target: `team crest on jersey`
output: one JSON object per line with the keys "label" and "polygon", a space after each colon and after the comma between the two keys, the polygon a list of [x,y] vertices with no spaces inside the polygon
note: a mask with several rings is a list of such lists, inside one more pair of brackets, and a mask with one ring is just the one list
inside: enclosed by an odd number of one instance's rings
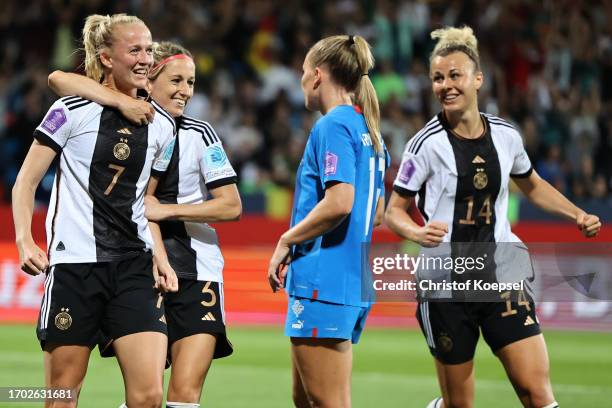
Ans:
{"label": "team crest on jersey", "polygon": [[72,318],[70,314],[67,312],[69,312],[69,308],[61,308],[61,312],[57,314],[54,321],[57,328],[61,330],[66,330],[70,328],[72,324]]}
{"label": "team crest on jersey", "polygon": [[488,182],[488,177],[483,168],[479,168],[474,176],[473,181],[474,186],[477,190],[481,190],[485,188],[487,186]]}
{"label": "team crest on jersey", "polygon": [[113,151],[114,156],[119,160],[126,160],[129,156],[131,151],[130,148],[127,143],[126,144],[127,140],[122,138],[119,143],[115,144]]}
{"label": "team crest on jersey", "polygon": [[327,151],[325,155],[325,165],[324,174],[325,176],[330,175],[335,175],[337,171],[338,160],[338,156],[335,154],[331,152]]}
{"label": "team crest on jersey", "polygon": [[416,170],[416,167],[412,159],[410,159],[403,164],[399,174],[399,181],[403,183],[408,183],[414,174]]}
{"label": "team crest on jersey", "polygon": [[297,318],[303,312],[304,308],[303,304],[298,300],[294,300],[293,305],[292,303],[291,309]]}
{"label": "team crest on jersey", "polygon": [[46,130],[50,133],[53,134],[67,122],[67,118],[62,108],[58,108],[50,111],[45,119],[42,124],[42,128]]}
{"label": "team crest on jersey", "polygon": [[223,149],[219,146],[212,146],[207,148],[205,152],[205,159],[208,169],[215,169],[223,167],[227,162],[227,157]]}

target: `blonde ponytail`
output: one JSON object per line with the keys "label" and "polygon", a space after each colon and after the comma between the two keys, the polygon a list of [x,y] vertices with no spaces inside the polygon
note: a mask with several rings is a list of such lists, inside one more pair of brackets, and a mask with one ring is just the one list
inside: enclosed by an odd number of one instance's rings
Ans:
{"label": "blonde ponytail", "polygon": [[369,71],[374,67],[374,59],[367,41],[361,36],[336,35],[324,38],[315,44],[308,53],[310,62],[314,66],[327,66],[334,81],[355,95],[355,102],[363,112],[365,119],[375,151],[379,153],[383,151],[383,144],[380,132],[380,112],[377,95],[368,75]]}
{"label": "blonde ponytail", "polygon": [[105,48],[110,48],[113,43],[113,30],[116,25],[123,24],[140,23],[144,25],[144,22],[137,17],[128,15],[123,14],[105,15],[91,15],[86,18],[82,33],[85,56],[84,66],[86,75],[91,78],[99,82],[103,79],[104,73],[104,68],[100,58],[101,51]]}

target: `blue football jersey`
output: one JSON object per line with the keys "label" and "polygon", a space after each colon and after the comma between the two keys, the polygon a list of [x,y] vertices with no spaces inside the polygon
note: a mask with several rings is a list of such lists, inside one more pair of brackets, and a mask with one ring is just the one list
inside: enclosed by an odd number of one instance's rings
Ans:
{"label": "blue football jersey", "polygon": [[300,222],[324,197],[326,184],[339,182],[352,184],[355,190],[354,203],[351,213],[334,229],[315,239],[293,246],[293,260],[289,267],[286,286],[287,293],[291,295],[346,305],[363,306],[372,303],[370,278],[369,251],[377,202],[384,193],[383,177],[390,160],[386,148],[381,155],[375,152],[363,114],[355,106],[341,105],[334,108],[317,121],[310,134],[297,175],[291,226]]}

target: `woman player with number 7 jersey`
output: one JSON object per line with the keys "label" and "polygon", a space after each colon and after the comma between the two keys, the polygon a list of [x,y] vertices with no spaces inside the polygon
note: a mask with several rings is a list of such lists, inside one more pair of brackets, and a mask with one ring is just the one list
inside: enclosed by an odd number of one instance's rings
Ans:
{"label": "woman player with number 7 jersey", "polygon": [[[408,142],[384,220],[394,232],[425,247],[435,247],[444,242],[451,251],[479,248],[516,248],[520,240],[511,231],[507,215],[509,182],[511,177],[530,201],[548,212],[575,222],[587,238],[597,234],[601,226],[598,218],[579,209],[533,171],[519,132],[505,120],[479,112],[477,100],[478,90],[483,82],[475,36],[469,27],[457,28],[452,27],[433,31],[431,37],[438,40],[430,58],[430,74],[433,92],[442,106],[442,111]],[[548,357],[545,343],[535,312],[535,306],[528,293],[520,290],[494,294],[498,298],[472,301],[432,301],[420,295],[417,316],[431,353],[434,357],[442,396],[429,403],[428,408],[471,407],[474,399],[474,372],[473,359],[480,332],[492,350],[501,361],[521,403],[528,408],[557,408],[550,383]],[[496,250],[491,272],[484,276],[516,283],[530,267],[530,263],[521,268],[517,252],[513,252],[511,261],[504,261]],[[419,207],[426,221],[425,226],[419,226],[408,213],[418,193]],[[454,282],[463,280],[463,271],[449,271]],[[454,292],[465,299],[466,292]],[[506,269],[510,275],[502,276]]]}
{"label": "woman player with number 7 jersey", "polygon": [[366,41],[362,37],[339,35],[322,39],[311,48],[305,58],[301,83],[307,108],[323,113],[311,131],[297,175],[291,228],[282,235],[270,262],[268,273],[269,283],[274,291],[285,285],[285,270],[280,267],[291,261],[286,279],[286,290],[289,296],[285,334],[291,338],[293,369],[293,397],[296,407],[351,407],[350,380],[352,365],[352,342],[357,344],[372,302],[368,288],[370,273],[368,257],[373,227],[381,222],[384,205],[384,173],[389,161],[379,130],[379,111],[377,97],[367,73],[373,66],[373,58]]}
{"label": "woman player with number 7 jersey", "polygon": [[[56,101],[34,133],[35,139],[20,171],[13,192],[13,208],[17,241],[22,269],[29,274],[47,273],[37,332],[44,354],[47,387],[73,389],[77,394],[84,378],[91,349],[98,343],[101,330],[114,340],[114,347],[124,378],[128,406],[160,406],[163,398],[163,374],[167,337],[163,306],[156,291],[151,252],[155,246],[145,213],[144,198],[150,175],[162,175],[166,170],[173,152],[175,128],[174,120],[158,106],[154,121],[146,126],[133,126],[116,110],[76,96],[69,96]],[[111,16],[92,15],[87,18],[83,31],[86,73],[93,80],[134,98],[138,89],[146,87],[148,71],[153,61],[151,33],[138,17],[119,14]],[[48,257],[33,241],[31,231],[34,192],[43,175],[58,154],[59,162],[47,217]],[[156,266],[173,281],[169,282],[170,289],[177,290],[175,272],[165,263]]]}

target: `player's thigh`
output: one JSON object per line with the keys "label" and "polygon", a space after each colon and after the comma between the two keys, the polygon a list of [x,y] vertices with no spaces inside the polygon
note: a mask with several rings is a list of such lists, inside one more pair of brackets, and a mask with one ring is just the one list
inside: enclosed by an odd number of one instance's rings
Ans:
{"label": "player's thigh", "polygon": [[78,392],[87,370],[91,350],[88,346],[76,345],[56,345],[48,343],[45,347],[44,356],[45,383],[47,387],[72,389],[71,390]]}
{"label": "player's thigh", "polygon": [[132,391],[137,392],[141,392],[151,389],[161,390],[163,381],[163,372],[166,360],[167,342],[167,335],[157,332],[140,332],[118,338],[114,342],[114,348],[124,379],[125,387],[128,394]]}
{"label": "player's thigh", "polygon": [[[200,393],[208,371],[211,365],[215,349],[216,342],[216,338],[214,334],[201,333],[186,337],[174,342],[171,346],[172,363],[168,399],[174,401],[179,400],[185,402],[183,394],[188,394],[190,400],[199,401]],[[177,399],[172,397],[177,394],[183,398]]]}
{"label": "player's thigh", "polygon": [[502,363],[508,376],[519,396],[538,393],[538,398],[553,401],[553,396],[549,376],[549,360],[546,345],[543,335],[539,334],[512,343],[498,350],[496,354]]}
{"label": "player's thigh", "polygon": [[440,360],[435,359],[436,370],[442,394],[446,407],[471,407],[474,400],[474,367],[473,360],[459,364],[443,364]]}
{"label": "player's thigh", "polygon": [[310,400],[325,404],[338,400],[343,403],[350,402],[350,387],[352,364],[352,345],[350,340],[327,338],[291,338],[292,358],[300,377],[304,389]]}
{"label": "player's thigh", "polygon": [[295,359],[294,353],[292,353],[292,397],[294,404],[296,408],[310,408],[311,406],[302,381]]}

